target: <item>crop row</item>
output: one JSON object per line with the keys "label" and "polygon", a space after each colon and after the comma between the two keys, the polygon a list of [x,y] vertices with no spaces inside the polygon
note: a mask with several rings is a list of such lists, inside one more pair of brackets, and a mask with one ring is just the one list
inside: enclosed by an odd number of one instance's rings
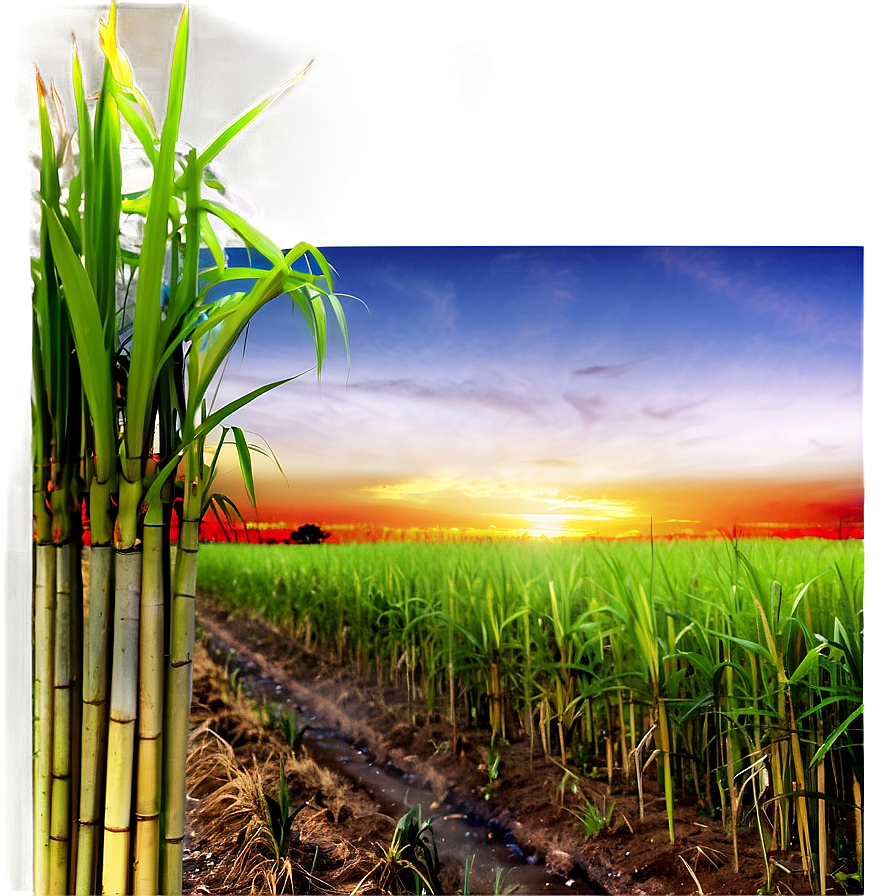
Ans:
{"label": "crop row", "polygon": [[797,848],[813,885],[829,874],[861,877],[863,776],[862,614],[863,563],[861,542],[762,540],[664,542],[333,545],[308,548],[208,544],[199,559],[199,589],[216,595],[232,609],[255,612],[306,644],[352,666],[359,677],[403,683],[409,698],[446,713],[452,724],[469,723],[490,728],[493,741],[522,738],[561,764],[637,780],[640,789],[651,762],[666,801],[670,838],[674,840],[674,800],[687,796],[723,821],[731,834],[736,865],[738,830],[747,824],[759,831],[771,884],[775,850]]}

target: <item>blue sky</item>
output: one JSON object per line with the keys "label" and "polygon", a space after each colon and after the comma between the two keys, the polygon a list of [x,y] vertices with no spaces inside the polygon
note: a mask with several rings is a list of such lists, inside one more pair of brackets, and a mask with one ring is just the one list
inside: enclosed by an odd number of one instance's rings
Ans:
{"label": "blue sky", "polygon": [[[306,376],[261,399],[232,420],[266,439],[283,467],[286,482],[271,463],[258,462],[261,514],[289,519],[330,514],[337,521],[492,528],[571,534],[643,530],[645,518],[686,519],[695,530],[722,523],[702,498],[672,513],[667,502],[632,497],[639,488],[729,491],[724,515],[749,521],[761,508],[736,503],[744,480],[804,483],[806,506],[819,502],[812,483],[840,483],[854,510],[861,485],[863,253],[855,248],[471,247],[337,248],[323,250],[339,274],[337,290],[363,300],[346,299],[351,351],[350,372],[335,330],[323,381]],[[311,366],[310,345],[302,317],[280,298],[252,322],[246,352],[231,359],[219,401]],[[806,522],[791,503],[786,520],[752,520],[793,524]]]}

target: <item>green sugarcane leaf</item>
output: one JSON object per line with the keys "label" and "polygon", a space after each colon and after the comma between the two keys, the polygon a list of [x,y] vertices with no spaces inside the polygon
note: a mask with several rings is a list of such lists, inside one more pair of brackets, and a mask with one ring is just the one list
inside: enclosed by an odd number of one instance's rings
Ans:
{"label": "green sugarcane leaf", "polygon": [[150,504],[154,501],[158,499],[162,487],[167,479],[177,468],[182,459],[182,454],[183,448],[180,448],[162,467],[157,469],[153,475],[149,487],[146,491],[143,500],[146,504]]}
{"label": "green sugarcane leaf", "polygon": [[750,688],[750,681],[746,670],[737,664],[730,661],[723,661],[714,667],[712,679],[714,691],[718,692],[721,678],[725,670],[730,668],[739,675],[747,687]]}
{"label": "green sugarcane leaf", "polygon": [[122,177],[121,160],[121,132],[118,108],[106,86],[111,76],[107,68],[104,77],[104,87],[97,105],[95,128],[92,188],[85,196],[85,215],[89,206],[89,227],[85,228],[85,253],[86,267],[93,283],[103,323],[107,347],[111,350],[115,341],[115,326],[117,275],[119,257]]}
{"label": "green sugarcane leaf", "polygon": [[862,692],[856,691],[857,692],[839,694],[835,696],[828,697],[813,705],[799,716],[795,721],[803,721],[811,716],[819,714],[824,708],[845,702],[859,704],[862,702]]}
{"label": "green sugarcane leaf", "polygon": [[184,8],[177,33],[169,87],[167,112],[162,131],[160,150],[153,169],[153,184],[144,232],[144,240],[140,255],[140,275],[138,280],[126,407],[127,457],[139,457],[146,439],[152,399],[155,389],[154,375],[158,353],[158,338],[161,322],[160,298],[168,235],[168,217],[174,182],[174,158],[183,101],[188,31],[187,7]]}
{"label": "green sugarcane leaf", "polygon": [[791,617],[795,614],[800,602],[802,601],[811,585],[816,581],[824,576],[826,573],[820,573],[812,578],[802,586],[795,597],[791,607]]}
{"label": "green sugarcane leaf", "polygon": [[297,378],[295,376],[264,385],[229,403],[225,406],[204,419],[193,435],[193,440],[202,438],[229,416],[233,413],[260,396],[273,389]]}
{"label": "green sugarcane leaf", "polygon": [[[169,289],[169,303],[165,318],[160,329],[161,338],[164,343],[170,342],[173,332],[185,317],[195,319],[197,300],[201,231],[197,205],[200,194],[200,172],[197,167],[195,149],[189,149],[187,157],[185,174],[187,189],[184,199],[186,223],[182,234],[178,231],[174,236],[171,256],[172,262]],[[177,270],[182,258],[182,270]]]}
{"label": "green sugarcane leaf", "polygon": [[[295,245],[291,251],[287,254],[287,263],[290,267],[304,255],[309,254],[317,261],[329,292],[333,293],[334,289],[331,266],[321,251],[314,246],[304,241]],[[309,273],[311,271],[309,263]]]}
{"label": "green sugarcane leaf", "polygon": [[325,296],[332,308],[343,337],[346,355],[347,363],[349,370],[351,365],[347,322],[343,306],[336,294],[330,293],[325,293]]}
{"label": "green sugarcane leaf", "polygon": [[828,736],[813,756],[808,765],[809,769],[813,768],[832,748],[834,744],[837,740],[855,719],[862,715],[864,710],[864,703],[858,707],[835,729]]}
{"label": "green sugarcane leaf", "polygon": [[[271,275],[271,271],[252,267],[231,267],[224,269],[210,269],[204,273],[204,279],[208,280],[211,285],[236,280],[261,280]],[[291,271],[283,273],[283,284],[291,289],[295,289],[314,284],[316,278],[312,275]]]}
{"label": "green sugarcane leaf", "polygon": [[220,326],[209,332],[207,341],[202,345],[202,351],[197,353],[191,352],[190,363],[190,379],[192,400],[194,404],[204,396],[211,383],[239,336],[254,314],[264,304],[280,294],[280,286],[284,272],[276,269],[268,273],[267,277],[258,281],[251,291],[236,303],[230,302],[228,307],[233,309],[233,313]]}
{"label": "green sugarcane leaf", "polygon": [[226,533],[226,525],[232,525],[228,517],[226,523],[219,510],[216,500],[217,495],[212,495],[209,499],[205,507],[200,514],[200,518],[204,518],[209,509],[210,509],[220,528]]}
{"label": "green sugarcane leaf", "polygon": [[251,458],[248,446],[243,431],[238,427],[233,426],[231,429],[236,447],[239,461],[242,478],[253,508],[256,507],[256,502]]}
{"label": "green sugarcane leaf", "polygon": [[669,655],[668,659],[684,659],[688,664],[699,672],[706,681],[712,681],[714,674],[714,666],[712,662],[702,655],[691,652],[677,652]]}
{"label": "green sugarcane leaf", "polygon": [[204,313],[201,307],[196,307],[181,321],[181,325],[160,356],[154,374],[154,379],[158,378],[166,364],[175,351],[183,347],[183,343],[189,339],[198,342],[204,333],[213,328],[219,323],[219,318],[231,313],[225,309],[218,310],[218,317],[197,323]]}
{"label": "green sugarcane leaf", "polygon": [[853,803],[840,799],[830,794],[817,791],[796,789],[783,793],[777,794],[767,798],[767,803],[796,798],[807,798],[820,800],[842,809],[852,810],[863,808]]}
{"label": "green sugarcane leaf", "polygon": [[46,86],[38,72],[36,78],[38,94],[40,139],[41,143],[40,193],[45,203],[54,208],[59,205],[61,193],[59,183],[58,168],[56,162],[56,152],[46,100],[47,94]]}
{"label": "green sugarcane leaf", "polygon": [[83,386],[94,425],[94,439],[97,458],[97,477],[100,482],[108,481],[112,474],[115,455],[115,428],[111,368],[96,300],[88,276],[70,243],[56,213],[44,206],[55,259],[65,291],[65,302],[69,312]]}
{"label": "green sugarcane leaf", "polygon": [[718,631],[708,630],[708,634],[734,643],[742,647],[749,652],[755,653],[763,657],[777,667],[771,652],[757,642],[732,636]]}
{"label": "green sugarcane leaf", "polygon": [[210,200],[203,200],[200,204],[200,208],[208,214],[215,215],[237,233],[249,246],[257,251],[273,263],[276,268],[286,267],[283,253],[276,244],[268,237],[235,212],[221,204]]}
{"label": "green sugarcane leaf", "polygon": [[811,649],[806,655],[786,682],[791,685],[798,682],[818,666],[820,658],[820,651],[824,650],[826,645],[822,644]]}
{"label": "green sugarcane leaf", "polygon": [[226,259],[224,251],[211,224],[207,213],[199,210],[199,224],[201,237],[210,250],[217,266],[217,272],[220,276],[225,270],[226,266]]}
{"label": "green sugarcane leaf", "polygon": [[237,518],[240,522],[244,522],[244,518],[238,507],[228,496],[218,493],[208,496],[208,506],[210,506],[220,523],[221,519],[218,515],[219,511],[214,508],[219,508],[220,512],[224,514],[228,521],[232,521],[232,517]]}
{"label": "green sugarcane leaf", "polygon": [[310,69],[314,60],[312,60],[304,69],[276,89],[217,136],[199,156],[199,163],[201,168],[206,168],[228,144],[270,105],[291,87],[301,81]]}
{"label": "green sugarcane leaf", "polygon": [[145,100],[138,99],[134,91],[123,89],[120,85],[116,85],[115,92],[121,114],[127,124],[138,140],[150,164],[155,165],[158,155],[158,137],[156,133],[154,123],[144,107]]}
{"label": "green sugarcane leaf", "polygon": [[65,206],[72,232],[76,239],[72,242],[77,251],[83,246],[84,236],[80,211],[83,194],[83,177],[80,172],[71,179],[69,185],[69,190]]}
{"label": "green sugarcane leaf", "polygon": [[111,4],[108,24],[101,21],[99,30],[101,50],[106,58],[112,79],[112,87],[119,96],[127,100],[124,105],[134,108],[134,114],[140,120],[134,125],[123,107],[122,112],[143,144],[149,158],[154,161],[156,136],[151,111],[141,92],[135,87],[132,73],[129,63],[117,44],[116,25],[116,4]]}
{"label": "green sugarcane leaf", "polygon": [[319,295],[309,296],[309,304],[314,324],[314,341],[316,353],[318,379],[321,375],[326,354],[327,342],[327,325],[326,312],[322,300]]}
{"label": "green sugarcane leaf", "polygon": [[[78,134],[80,170],[80,175],[82,179],[82,186],[85,197],[91,195],[93,170],[93,143],[90,125],[90,117],[84,91],[82,70],[76,43],[73,43],[72,79],[78,125]],[[85,207],[85,219],[88,213]]]}

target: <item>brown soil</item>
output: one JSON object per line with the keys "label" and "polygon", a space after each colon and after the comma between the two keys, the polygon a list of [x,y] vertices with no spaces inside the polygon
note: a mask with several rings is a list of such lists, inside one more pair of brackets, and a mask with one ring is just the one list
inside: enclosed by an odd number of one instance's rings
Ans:
{"label": "brown soil", "polygon": [[[262,621],[228,613],[206,598],[198,608],[198,624],[218,645],[237,649],[230,662],[255,668],[293,695],[304,710],[338,727],[349,741],[368,750],[372,760],[392,766],[427,782],[439,800],[448,796],[465,811],[495,822],[511,833],[523,850],[559,873],[579,873],[591,881],[595,891],[616,894],[755,894],[765,885],[766,870],[758,839],[748,828],[738,832],[738,869],[734,864],[732,841],[720,823],[683,801],[675,806],[675,843],[670,842],[665,806],[652,772],[645,777],[644,820],[639,819],[637,788],[617,770],[612,784],[578,774],[576,792],[562,766],[544,759],[540,746],[525,735],[500,748],[500,768],[489,799],[483,793],[489,778],[483,761],[489,745],[488,730],[452,729],[443,716],[408,704],[406,689],[358,682],[346,669],[306,650],[294,640]],[[388,842],[395,823],[379,814],[373,801],[343,783],[337,799],[332,793],[318,801],[318,814],[329,800],[349,807],[348,814],[329,809],[330,839],[353,851],[351,861],[357,863],[356,882],[371,865],[377,843]],[[253,733],[229,731],[220,720],[227,707],[204,688],[197,673],[194,699],[197,723],[211,717],[245,763],[265,749]],[[772,855],[774,892],[811,893],[797,852]],[[587,840],[579,817],[584,797],[599,808],[613,804],[612,831]],[[214,892],[195,862],[185,881],[186,893]],[[201,821],[197,816],[198,856],[203,855]],[[345,879],[328,882],[341,889]]]}
{"label": "brown soil", "polygon": [[[221,666],[214,663],[201,642],[196,645],[191,716],[191,746],[188,762],[188,808],[184,866],[184,894],[351,892],[375,865],[375,844],[390,842],[394,821],[379,812],[371,798],[305,756],[294,754],[280,734],[265,726],[256,707],[238,690],[234,693]],[[291,827],[289,862],[280,863],[267,838],[259,837],[250,845],[253,816],[261,822],[258,788],[277,800],[281,761],[290,794],[291,811],[299,809]],[[293,875],[288,887],[285,880],[290,867]],[[364,884],[359,892],[370,892]]]}

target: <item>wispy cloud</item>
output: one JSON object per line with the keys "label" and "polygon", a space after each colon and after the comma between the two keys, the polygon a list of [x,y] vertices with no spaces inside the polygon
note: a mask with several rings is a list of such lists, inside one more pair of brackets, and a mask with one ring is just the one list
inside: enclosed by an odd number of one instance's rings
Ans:
{"label": "wispy cloud", "polygon": [[476,381],[450,382],[435,385],[407,378],[385,380],[370,380],[349,385],[349,391],[369,392],[392,395],[407,398],[455,404],[475,404],[502,411],[531,415],[542,402],[539,398],[487,387]]}
{"label": "wispy cloud", "polygon": [[649,405],[642,407],[642,413],[647,416],[656,419],[666,421],[679,417],[689,411],[704,405],[709,401],[709,397],[697,400],[683,403],[659,409]]}
{"label": "wispy cloud", "polygon": [[620,376],[632,369],[656,357],[656,355],[652,355],[633,361],[619,364],[607,365],[598,365],[577,369],[572,371],[572,375],[577,376],[584,376],[588,377],[593,376],[616,377]]}
{"label": "wispy cloud", "polygon": [[596,394],[586,395],[569,392],[563,393],[563,399],[579,413],[584,423],[588,425],[607,416],[610,405],[609,401],[602,395]]}
{"label": "wispy cloud", "polygon": [[846,315],[829,304],[826,298],[806,286],[796,285],[782,288],[766,281],[760,273],[751,269],[729,270],[725,268],[721,254],[713,249],[662,249],[648,251],[647,256],[662,264],[667,271],[687,276],[706,289],[724,296],[735,306],[745,311],[773,319],[786,326],[789,330],[819,338],[826,342],[843,342],[858,346],[861,341],[861,327],[856,325],[855,317]]}

